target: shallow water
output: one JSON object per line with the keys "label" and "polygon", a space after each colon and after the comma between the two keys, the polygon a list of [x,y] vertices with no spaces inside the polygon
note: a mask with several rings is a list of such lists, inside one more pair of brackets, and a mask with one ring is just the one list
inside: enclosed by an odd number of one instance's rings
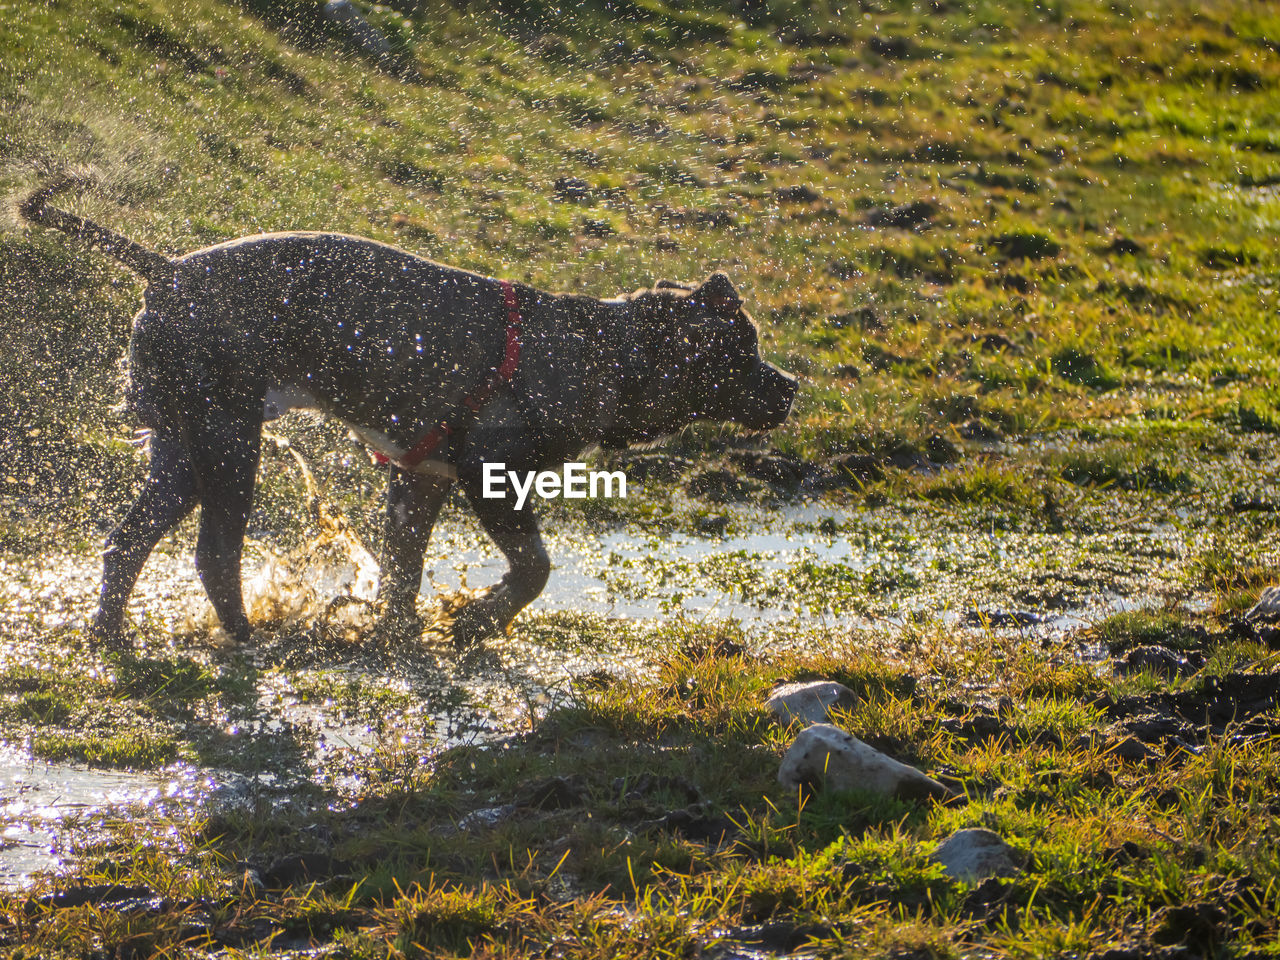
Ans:
{"label": "shallow water", "polygon": [[[773,509],[728,506],[729,534],[714,537],[679,531],[650,535],[617,529],[595,534],[578,529],[552,530],[544,536],[554,566],[549,584],[528,612],[573,611],[637,620],[677,615],[731,617],[762,627],[788,621],[813,624],[891,622],[907,616],[929,615],[953,623],[972,613],[1035,612],[1043,623],[1065,630],[1134,603],[1134,597],[1149,595],[1152,580],[1167,579],[1195,545],[1193,532],[1166,522],[1133,523],[1085,535],[957,528],[925,513],[906,515],[891,510],[843,510],[805,503]],[[65,554],[43,557],[39,564],[0,561],[0,604],[12,615],[31,617],[46,630],[85,620],[96,602],[100,565],[95,556]],[[188,550],[170,546],[153,554],[130,601],[129,616],[171,626],[210,616]],[[422,596],[430,602],[438,589],[483,586],[500,579],[506,562],[470,520],[454,518],[439,524],[427,557]],[[328,596],[348,591],[365,598],[370,594],[369,556],[356,563],[316,562],[293,580],[314,584]],[[245,562],[246,593],[252,606],[256,579],[266,572],[269,590],[288,590],[289,573],[266,548],[251,544]]]}
{"label": "shallow water", "polygon": [[108,820],[146,815],[162,816],[178,807],[194,807],[211,795],[218,783],[212,774],[179,764],[159,772],[141,773],[93,769],[80,765],[53,764],[35,760],[21,750],[0,747],[0,887],[20,887],[29,882],[33,874],[57,868],[74,844],[101,835]]}
{"label": "shallow water", "polygon": [[[930,517],[907,517],[888,511],[843,511],[806,503],[777,509],[729,508],[731,534],[712,538],[679,531],[650,537],[620,530],[587,537],[578,532],[553,533],[545,538],[554,565],[550,583],[529,611],[574,610],[635,619],[662,618],[680,613],[693,618],[732,617],[761,628],[788,622],[826,626],[863,626],[929,615],[954,624],[976,611],[987,614],[1030,611],[1039,614],[1034,626],[1062,632],[1132,605],[1151,577],[1151,557],[1177,558],[1188,552],[1188,535],[1168,523],[1154,523],[1071,538],[1038,532],[956,530],[930,524]],[[505,571],[505,563],[490,546],[456,527],[443,531],[448,561],[428,562],[423,594],[429,598],[434,584],[445,588],[492,583]],[[995,615],[985,621],[999,630],[1003,618]],[[754,580],[750,593],[734,580]],[[1072,589],[1052,589],[1060,579]],[[836,587],[823,589],[822,579],[833,581]]]}

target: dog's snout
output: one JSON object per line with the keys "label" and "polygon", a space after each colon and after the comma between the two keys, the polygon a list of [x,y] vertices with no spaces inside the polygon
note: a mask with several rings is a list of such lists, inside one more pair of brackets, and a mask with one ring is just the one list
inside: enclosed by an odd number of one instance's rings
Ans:
{"label": "dog's snout", "polygon": [[767,404],[772,421],[770,428],[781,425],[790,413],[798,388],[798,381],[796,377],[769,364],[763,364],[763,374],[769,384],[765,395],[770,399]]}
{"label": "dog's snout", "polygon": [[781,425],[788,418],[798,387],[797,377],[761,360],[757,368],[750,393],[750,407],[733,418],[752,429],[761,430],[773,429]]}

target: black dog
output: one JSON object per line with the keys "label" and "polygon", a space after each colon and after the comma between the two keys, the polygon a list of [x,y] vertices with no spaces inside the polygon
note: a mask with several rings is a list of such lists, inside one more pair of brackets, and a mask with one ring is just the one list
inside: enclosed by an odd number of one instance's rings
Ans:
{"label": "black dog", "polygon": [[735,421],[755,430],[773,429],[786,419],[796,391],[795,378],[760,359],[757,330],[727,276],[718,272],[696,287],[667,282],[611,300],[552,294],[439,264],[368,239],[329,233],[268,233],[212,246],[171,260],[95,223],[46,205],[50,197],[86,182],[67,177],[32,193],[19,207],[25,219],[83,237],[147,279],[143,308],[134,321],[129,352],[128,403],[151,432],[149,476],[142,494],[106,543],[103,587],[93,632],[104,639],[121,634],[125,602],[147,557],[159,539],[200,501],[203,510],[195,556],[199,575],[224,628],[239,642],[250,639],[239,580],[242,545],[255,482],[262,422],[292,406],[314,406],[343,420],[389,462],[390,484],[379,596],[390,619],[412,619],[430,530],[452,484],[459,481],[484,528],[507,558],[511,569],[488,594],[464,608],[453,627],[460,643],[503,629],[544,587],[551,567],[531,511],[482,495],[484,463],[503,462],[510,470],[539,470],[574,460],[591,446],[619,447],[665,436],[696,420]]}

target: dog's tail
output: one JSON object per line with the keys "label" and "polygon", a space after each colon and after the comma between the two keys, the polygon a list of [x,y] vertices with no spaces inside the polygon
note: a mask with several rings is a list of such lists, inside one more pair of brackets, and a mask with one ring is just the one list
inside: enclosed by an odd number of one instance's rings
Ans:
{"label": "dog's tail", "polygon": [[20,216],[31,223],[58,229],[78,237],[90,245],[116,258],[151,282],[173,277],[173,262],[164,256],[120,234],[110,230],[89,219],[48,206],[47,202],[54,197],[71,189],[88,187],[94,183],[92,178],[75,174],[64,176],[37,189],[20,202],[17,209]]}

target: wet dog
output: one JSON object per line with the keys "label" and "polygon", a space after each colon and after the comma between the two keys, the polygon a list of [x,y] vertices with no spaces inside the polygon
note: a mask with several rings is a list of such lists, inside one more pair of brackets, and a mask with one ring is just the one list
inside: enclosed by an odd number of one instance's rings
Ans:
{"label": "wet dog", "polygon": [[245,237],[170,259],[92,221],[50,206],[49,200],[88,181],[68,176],[34,191],[18,207],[25,220],[76,235],[124,263],[147,280],[143,308],[134,319],[128,355],[127,403],[151,433],[149,474],[141,495],[106,541],[101,599],[92,632],[105,640],[122,635],[125,604],[147,557],[161,537],[201,503],[196,569],[225,631],[242,643],[251,637],[241,593],[241,552],[255,484],[263,422],[295,406],[314,407],[347,423],[388,464],[389,486],[379,597],[390,622],[412,621],[430,530],[454,482],[459,483],[486,532],[507,558],[510,570],[486,595],[465,607],[454,624],[455,638],[464,643],[503,629],[545,586],[551,566],[532,511],[482,494],[484,464],[501,463],[515,470],[542,470],[571,461],[593,446],[614,448],[654,440],[699,420],[734,421],[756,431],[775,428],[786,419],[796,391],[796,379],[760,358],[757,329],[727,276],[718,272],[696,286],[666,282],[612,299],[553,294],[440,264],[369,239],[333,233],[273,233]]}

